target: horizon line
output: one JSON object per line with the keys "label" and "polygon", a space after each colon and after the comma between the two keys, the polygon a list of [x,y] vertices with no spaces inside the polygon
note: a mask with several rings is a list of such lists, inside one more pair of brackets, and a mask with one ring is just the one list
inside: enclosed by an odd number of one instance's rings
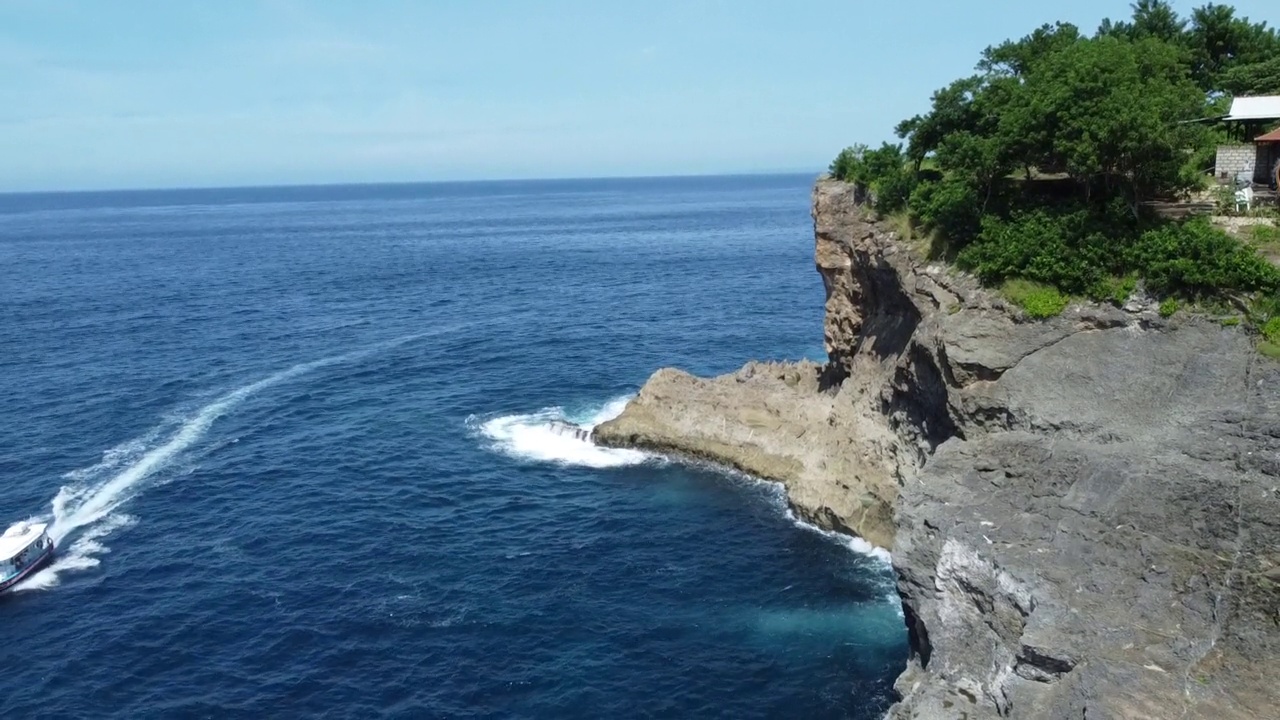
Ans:
{"label": "horizon line", "polygon": [[527,177],[492,178],[449,180],[420,180],[332,182],[228,185],[145,186],[138,187],[25,190],[0,190],[0,197],[43,195],[102,194],[153,192],[179,192],[237,190],[293,189],[386,186],[488,184],[522,182],[565,182],[631,180],[684,179],[730,177],[763,177],[813,174],[815,178],[821,176],[826,170],[763,170],[719,173],[689,173],[624,175]]}

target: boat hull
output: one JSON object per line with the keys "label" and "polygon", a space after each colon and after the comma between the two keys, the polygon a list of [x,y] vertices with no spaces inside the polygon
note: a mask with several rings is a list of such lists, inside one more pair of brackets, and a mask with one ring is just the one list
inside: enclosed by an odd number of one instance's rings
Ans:
{"label": "boat hull", "polygon": [[45,552],[30,563],[21,571],[15,575],[0,582],[0,593],[6,592],[47,565],[54,555],[54,548],[51,544]]}

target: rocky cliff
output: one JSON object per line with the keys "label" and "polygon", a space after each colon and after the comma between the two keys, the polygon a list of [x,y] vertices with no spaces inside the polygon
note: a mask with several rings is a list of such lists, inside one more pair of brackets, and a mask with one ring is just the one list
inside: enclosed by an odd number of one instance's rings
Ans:
{"label": "rocky cliff", "polygon": [[1197,318],[1162,320],[1148,305],[1074,307],[1048,322],[1029,321],[962,275],[927,262],[865,207],[847,184],[821,180],[812,194],[817,266],[826,287],[826,365],[753,363],[732,375],[707,380],[669,369],[656,372],[620,417],[596,429],[596,441],[698,456],[783,482],[797,512],[821,525],[850,532],[891,550],[915,657],[896,685],[902,699],[889,714],[901,718],[1259,718],[1280,716],[1280,462],[1280,365],[1259,357],[1245,333]]}

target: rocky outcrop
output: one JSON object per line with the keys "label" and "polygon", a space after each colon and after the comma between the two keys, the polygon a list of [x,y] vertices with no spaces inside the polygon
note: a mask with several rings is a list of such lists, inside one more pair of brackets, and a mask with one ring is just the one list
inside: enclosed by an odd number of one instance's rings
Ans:
{"label": "rocky outcrop", "polygon": [[597,442],[645,447],[715,460],[784,483],[797,512],[825,526],[852,532],[891,549],[915,656],[897,686],[902,698],[890,715],[903,718],[1256,718],[1276,716],[1280,690],[1274,679],[1280,650],[1280,366],[1257,355],[1245,333],[1196,318],[1164,321],[1149,308],[1072,307],[1052,322],[1030,322],[964,276],[930,263],[861,204],[846,184],[822,180],[814,190],[815,257],[826,288],[826,366],[752,363],[734,375],[704,380],[671,369],[657,372],[620,417],[596,429]]}
{"label": "rocky outcrop", "polygon": [[811,363],[793,365],[751,363],[735,374],[712,380],[697,378],[677,370],[665,369],[654,374],[620,417],[595,428],[596,442],[681,454],[728,465],[760,477],[785,483],[791,503],[801,516],[822,527],[854,533],[882,546],[891,545],[895,529],[892,514],[899,487],[882,448],[894,442],[891,435],[836,395],[818,392],[822,367]]}

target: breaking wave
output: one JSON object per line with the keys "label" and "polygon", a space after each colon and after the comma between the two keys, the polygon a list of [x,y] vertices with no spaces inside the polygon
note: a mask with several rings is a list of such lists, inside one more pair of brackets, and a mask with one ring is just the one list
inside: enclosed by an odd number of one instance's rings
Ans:
{"label": "breaking wave", "polygon": [[621,414],[631,396],[621,396],[601,405],[587,408],[579,412],[568,412],[562,407],[549,407],[532,413],[505,415],[483,420],[474,416],[467,419],[468,426],[490,440],[494,450],[518,459],[599,468],[630,466],[654,460],[656,456],[641,451],[600,447],[588,442],[557,434],[550,424],[556,421],[569,422],[590,429]]}
{"label": "breaking wave", "polygon": [[[495,450],[519,459],[598,468],[622,467],[662,460],[660,455],[634,450],[606,448],[555,433],[551,424],[557,421],[569,422],[590,429],[621,414],[632,394],[612,399],[603,405],[575,413],[556,406],[529,413],[498,416],[486,420],[472,416],[467,419],[467,425],[492,441]],[[869,557],[887,566],[892,565],[890,552],[859,537],[822,529],[797,517],[788,503],[784,486],[780,483],[762,479],[718,465],[692,462],[697,465],[752,483],[760,483],[768,488],[778,506],[793,523],[803,529],[820,534],[860,555]],[[896,585],[887,588],[896,599]]]}

